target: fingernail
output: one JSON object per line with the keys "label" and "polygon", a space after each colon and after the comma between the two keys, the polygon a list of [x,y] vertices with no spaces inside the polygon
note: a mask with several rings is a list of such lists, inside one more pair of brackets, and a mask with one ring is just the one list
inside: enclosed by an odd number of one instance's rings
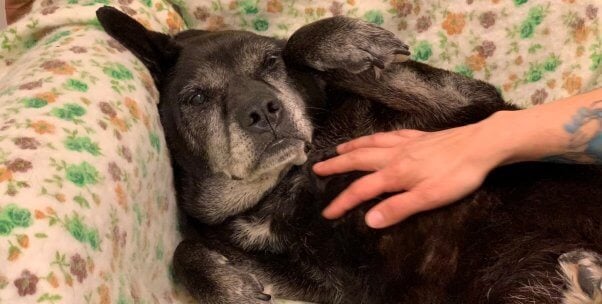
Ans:
{"label": "fingernail", "polygon": [[334,217],[329,213],[331,213],[329,209],[327,208],[322,211],[322,216],[327,219],[334,219]]}
{"label": "fingernail", "polygon": [[319,170],[322,165],[321,166],[321,162],[319,163],[317,163],[313,165],[313,170],[315,171]]}
{"label": "fingernail", "polygon": [[373,228],[380,228],[383,226],[384,222],[384,218],[382,214],[378,211],[370,211],[366,216],[366,221],[367,225]]}
{"label": "fingernail", "polygon": [[337,146],[336,151],[338,152],[343,151],[343,150],[346,146],[346,144],[341,144]]}

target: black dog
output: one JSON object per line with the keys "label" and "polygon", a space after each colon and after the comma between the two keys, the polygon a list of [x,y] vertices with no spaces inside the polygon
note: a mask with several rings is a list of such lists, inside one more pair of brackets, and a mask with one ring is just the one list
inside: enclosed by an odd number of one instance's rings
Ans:
{"label": "black dog", "polygon": [[592,303],[600,303],[601,261],[596,252],[602,252],[602,171],[595,166],[527,163],[503,167],[493,172],[478,191],[450,206],[420,214],[384,231],[366,228],[362,217],[373,201],[336,221],[325,221],[319,214],[329,201],[362,173],[346,174],[326,179],[316,178],[309,168],[312,163],[327,156],[334,145],[362,135],[402,128],[437,130],[473,123],[501,110],[512,110],[491,85],[412,61],[397,62],[399,56],[408,55],[407,46],[385,30],[351,18],[337,17],[321,20],[300,29],[286,42],[239,31],[212,32],[188,30],[174,37],[149,31],[116,9],[102,8],[96,13],[105,30],[134,53],[149,68],[161,93],[160,114],[173,159],[179,203],[186,214],[185,239],[175,251],[174,264],[177,276],[200,303],[267,303],[274,296],[324,303]]}

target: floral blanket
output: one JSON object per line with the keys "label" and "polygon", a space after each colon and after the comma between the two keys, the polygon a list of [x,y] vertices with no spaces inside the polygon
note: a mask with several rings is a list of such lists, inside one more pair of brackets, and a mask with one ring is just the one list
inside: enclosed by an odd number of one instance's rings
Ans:
{"label": "floral blanket", "polygon": [[179,303],[178,291],[172,287],[170,267],[172,253],[179,240],[176,223],[176,211],[169,158],[156,108],[157,92],[149,73],[137,59],[101,29],[95,16],[96,9],[105,4],[115,5],[154,30],[174,33],[182,29],[183,23],[170,4],[159,0],[118,0],[44,0],[35,3],[32,13],[0,34],[0,303],[12,304],[31,303]]}
{"label": "floral blanket", "polygon": [[[171,170],[156,107],[158,96],[149,73],[135,57],[101,30],[93,12],[102,5],[114,5],[153,30],[174,33],[184,28],[182,20],[165,0],[37,0],[31,14],[0,34],[0,303],[187,303],[186,294],[173,285],[170,268],[171,256],[179,240]],[[174,0],[189,26],[207,29],[244,29],[271,36],[285,37],[304,24],[318,19],[341,14],[365,19],[394,31],[410,45],[413,59],[491,82],[512,102],[524,106],[539,104],[602,86],[602,52],[601,3],[597,0],[452,0]]]}
{"label": "floral blanket", "polygon": [[524,107],[551,101],[602,86],[602,2],[598,0],[433,0],[173,0],[181,9],[190,27],[213,30],[226,29],[243,29],[270,36],[287,37],[302,25],[315,20],[336,15],[346,15],[363,19],[391,30],[411,46],[412,58],[442,68],[487,81],[497,86],[507,100]]}

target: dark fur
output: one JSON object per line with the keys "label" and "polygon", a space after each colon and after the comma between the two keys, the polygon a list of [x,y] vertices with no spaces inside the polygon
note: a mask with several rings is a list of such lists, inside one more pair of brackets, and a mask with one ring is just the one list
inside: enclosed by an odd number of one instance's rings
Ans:
{"label": "dark fur", "polygon": [[[473,123],[501,110],[512,110],[491,85],[416,62],[392,63],[394,53],[407,53],[406,47],[389,33],[371,25],[341,17],[327,19],[301,28],[287,43],[242,32],[209,33],[202,31],[187,31],[172,38],[145,30],[126,16],[109,7],[98,11],[99,20],[106,30],[143,60],[153,74],[161,94],[160,113],[173,159],[179,202],[187,214],[183,220],[185,239],[175,252],[174,265],[178,278],[201,303],[265,303],[271,299],[263,288],[270,284],[274,296],[326,303],[561,303],[566,283],[558,272],[558,256],[573,250],[602,251],[602,171],[596,166],[526,163],[500,168],[492,172],[478,191],[450,206],[416,215],[396,226],[382,230],[370,230],[364,223],[364,213],[375,201],[365,204],[337,221],[326,221],[319,213],[335,195],[362,173],[347,174],[321,179],[311,173],[309,165],[329,155],[334,145],[362,135],[402,128],[437,130]],[[202,127],[203,113],[182,102],[183,88],[201,72],[210,73],[204,64],[218,62],[234,69],[252,66],[231,55],[240,44],[281,50],[285,64],[267,73],[288,79],[287,84],[301,94],[313,126],[312,142],[308,147],[309,162],[302,166],[291,166],[283,170],[276,185],[268,189],[255,201],[231,213],[219,209],[209,217],[201,205],[228,191],[248,191],[236,186],[245,178],[216,176],[209,173],[209,153],[202,141],[210,137]],[[229,69],[226,92],[221,94],[227,112],[252,107],[252,101],[241,102],[241,98],[272,91],[263,87],[264,78],[261,63],[252,74]],[[241,232],[235,223],[260,223],[269,219],[270,242],[249,245],[233,236]],[[294,125],[278,124],[272,134],[294,134]],[[235,94],[228,90],[243,85],[247,93]],[[249,135],[258,146],[266,139]],[[193,117],[188,124],[181,124],[186,115]],[[129,33],[119,27],[127,23]],[[379,74],[373,66],[384,68]]]}

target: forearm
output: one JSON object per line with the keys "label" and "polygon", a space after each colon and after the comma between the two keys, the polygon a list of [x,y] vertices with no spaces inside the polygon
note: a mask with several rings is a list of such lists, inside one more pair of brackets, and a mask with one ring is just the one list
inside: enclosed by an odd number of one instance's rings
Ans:
{"label": "forearm", "polygon": [[499,152],[501,164],[507,164],[522,161],[544,160],[583,163],[602,163],[602,88],[593,91],[524,110],[509,112],[499,112],[483,122],[483,127],[491,129]]}

